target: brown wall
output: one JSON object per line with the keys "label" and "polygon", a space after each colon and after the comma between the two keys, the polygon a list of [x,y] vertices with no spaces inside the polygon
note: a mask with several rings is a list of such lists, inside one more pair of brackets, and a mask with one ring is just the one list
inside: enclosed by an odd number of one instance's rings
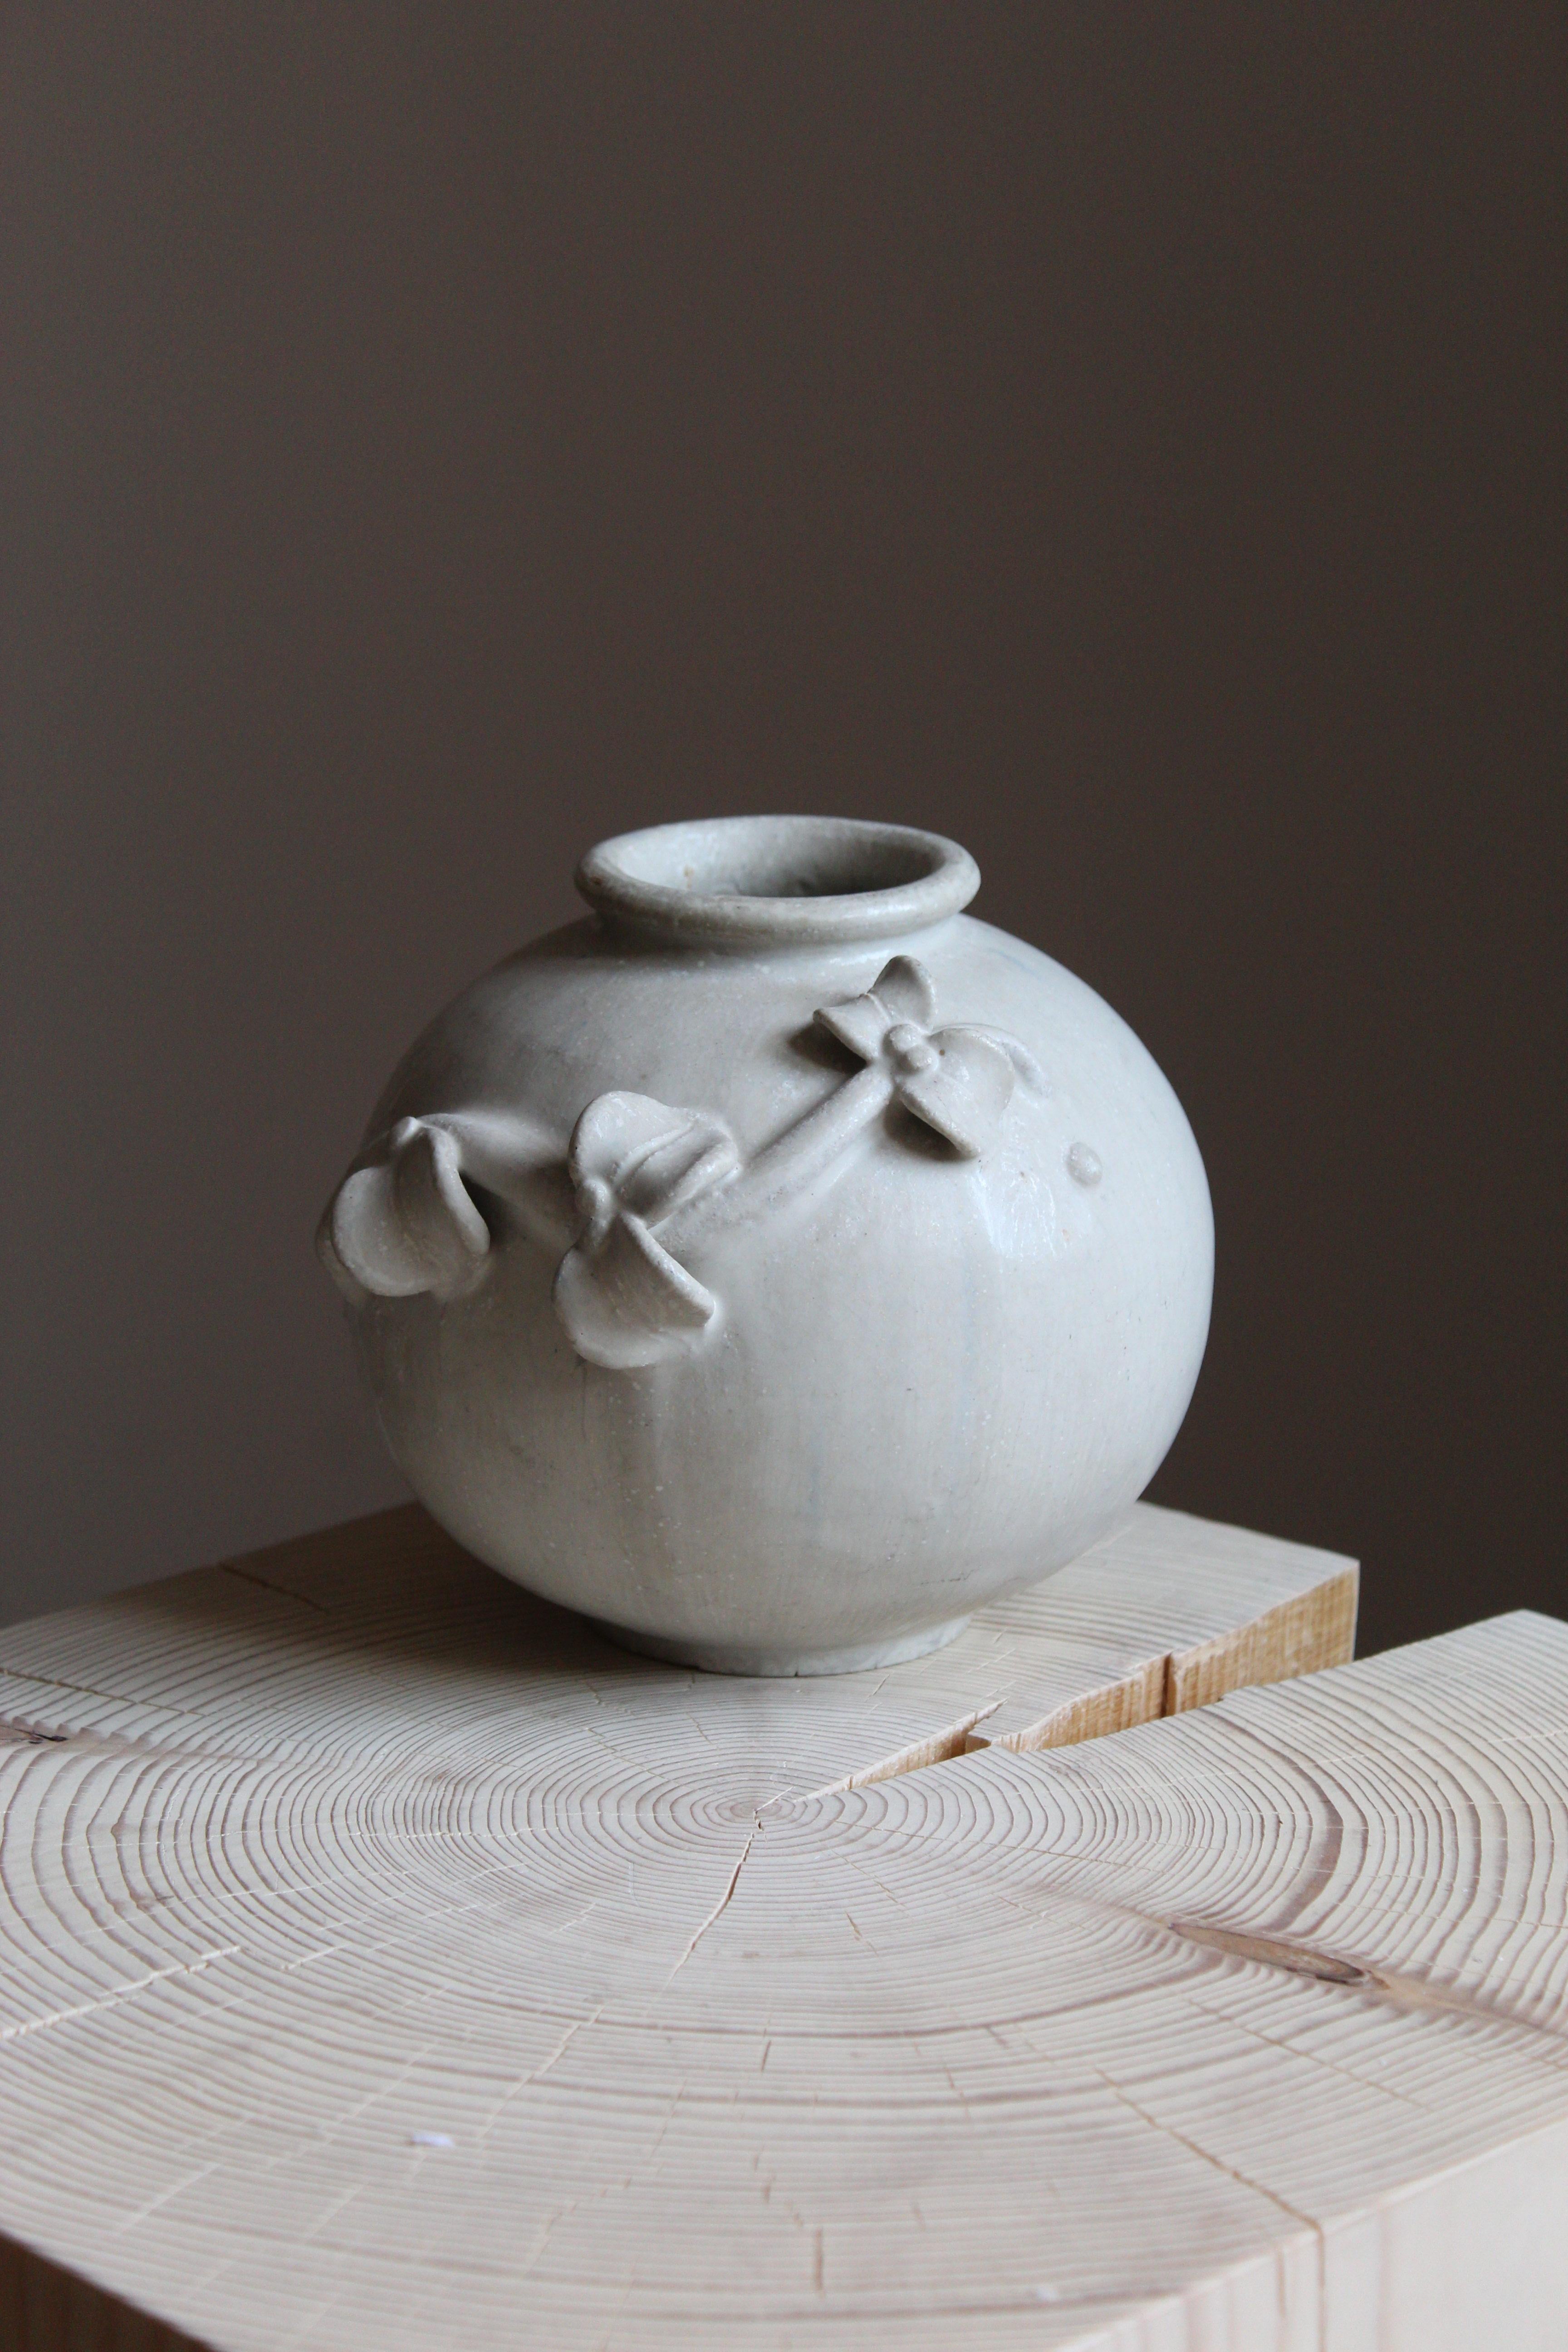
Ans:
{"label": "brown wall", "polygon": [[1563,19],[1546,7],[853,4],[201,5],[16,8],[8,14],[6,340],[15,383],[10,941],[5,1611],[13,1615],[374,1506],[399,1491],[362,1411],[310,1229],[392,1058],[422,1016],[475,970],[570,909],[573,858],[605,832],[677,814],[804,807],[890,816],[955,833],[986,873],[979,910],[1059,955],[1132,1020],[1183,1095],[1209,1164],[1220,1234],[1215,1336],[1190,1420],[1155,1490],[1165,1499],[1363,1554],[1370,1645],[1521,1601],[1568,1609],[1557,1486],[1563,1160],[1560,1076]]}

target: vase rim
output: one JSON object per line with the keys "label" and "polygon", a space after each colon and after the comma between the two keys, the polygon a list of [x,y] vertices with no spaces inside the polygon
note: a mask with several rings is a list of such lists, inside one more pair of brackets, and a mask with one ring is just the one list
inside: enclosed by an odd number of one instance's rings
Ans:
{"label": "vase rim", "polygon": [[980,871],[968,851],[946,837],[913,827],[855,819],[793,814],[714,818],[668,824],[615,836],[593,847],[578,867],[575,886],[603,918],[668,943],[739,948],[844,943],[904,935],[941,922],[968,905],[980,886]]}

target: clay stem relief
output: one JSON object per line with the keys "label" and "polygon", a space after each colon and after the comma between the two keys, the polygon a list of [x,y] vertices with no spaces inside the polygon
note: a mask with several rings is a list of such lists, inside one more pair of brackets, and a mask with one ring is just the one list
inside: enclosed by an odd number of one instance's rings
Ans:
{"label": "clay stem relief", "polygon": [[[719,1230],[763,1217],[816,1181],[895,1100],[944,1139],[958,1159],[978,1159],[994,1138],[1016,1079],[1043,1093],[1040,1069],[1016,1039],[974,1024],[935,1030],[935,983],[918,960],[903,954],[888,961],[870,992],[816,1012],[816,1023],[866,1065],[743,1166],[731,1130],[719,1117],[621,1090],[597,1096],[575,1124],[566,1161],[583,1223],[556,1276],[555,1305],[580,1356],[608,1370],[636,1370],[698,1343],[719,1314],[719,1300],[687,1267],[686,1255]],[[329,1240],[338,1262],[363,1289],[384,1296],[454,1295],[471,1286],[489,1248],[489,1231],[463,1181],[464,1172],[521,1210],[527,1199],[515,1138],[501,1122],[405,1120],[392,1134],[386,1163],[351,1175],[331,1212]]]}

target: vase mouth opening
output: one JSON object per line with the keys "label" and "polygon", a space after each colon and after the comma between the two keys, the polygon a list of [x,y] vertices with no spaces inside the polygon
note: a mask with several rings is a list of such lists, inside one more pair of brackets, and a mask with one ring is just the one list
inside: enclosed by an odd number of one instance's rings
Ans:
{"label": "vase mouth opening", "polygon": [[604,918],[672,944],[750,947],[844,943],[905,934],[942,921],[967,906],[980,886],[979,869],[965,849],[942,836],[910,827],[841,818],[789,815],[725,818],[671,824],[616,836],[590,850],[576,873],[577,888]]}

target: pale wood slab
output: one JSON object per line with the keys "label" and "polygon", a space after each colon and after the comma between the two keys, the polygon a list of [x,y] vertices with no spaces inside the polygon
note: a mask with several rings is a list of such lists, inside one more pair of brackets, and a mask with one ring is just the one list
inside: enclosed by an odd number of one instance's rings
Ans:
{"label": "pale wood slab", "polygon": [[[1560,2347],[1568,2326],[1568,1627],[1525,1616],[1047,1753],[1033,1746],[1131,1684],[1145,1708],[1313,1654],[1303,1596],[1336,1584],[1342,1642],[1345,1564],[1264,1547],[1248,1611],[1159,1618],[1163,1534],[1239,1597],[1247,1539],[1144,1513],[1101,1565],[1110,1632],[1100,1630],[1087,1567],[976,1624],[961,1648],[889,1675],[800,1685],[725,1683],[628,1659],[487,1577],[404,1517],[0,1635],[10,1743],[0,1754],[0,2220],[17,2250],[0,2269],[0,2314],[25,2351],[162,2352],[177,2338],[241,2347],[1061,2347],[1278,2352]],[[868,1780],[865,1774],[964,1719],[988,1747]]]}
{"label": "pale wood slab", "polygon": [[176,1745],[221,1743],[230,1753],[423,1748],[436,1737],[454,1755],[510,1754],[521,1725],[531,1738],[589,1707],[696,1716],[710,1738],[742,1729],[750,1768],[770,1772],[769,1795],[805,1792],[838,1779],[869,1780],[1000,1738],[1009,1746],[1058,1745],[1206,1702],[1244,1683],[1279,1679],[1348,1660],[1353,1648],[1358,1570],[1345,1558],[1147,1506],[1136,1506],[1123,1529],[1050,1581],[978,1613],[961,1640],[930,1657],[874,1673],[769,1685],[658,1666],[615,1648],[570,1614],[536,1601],[479,1567],[413,1506],[0,1632],[0,1721],[47,1731],[114,1731]]}

